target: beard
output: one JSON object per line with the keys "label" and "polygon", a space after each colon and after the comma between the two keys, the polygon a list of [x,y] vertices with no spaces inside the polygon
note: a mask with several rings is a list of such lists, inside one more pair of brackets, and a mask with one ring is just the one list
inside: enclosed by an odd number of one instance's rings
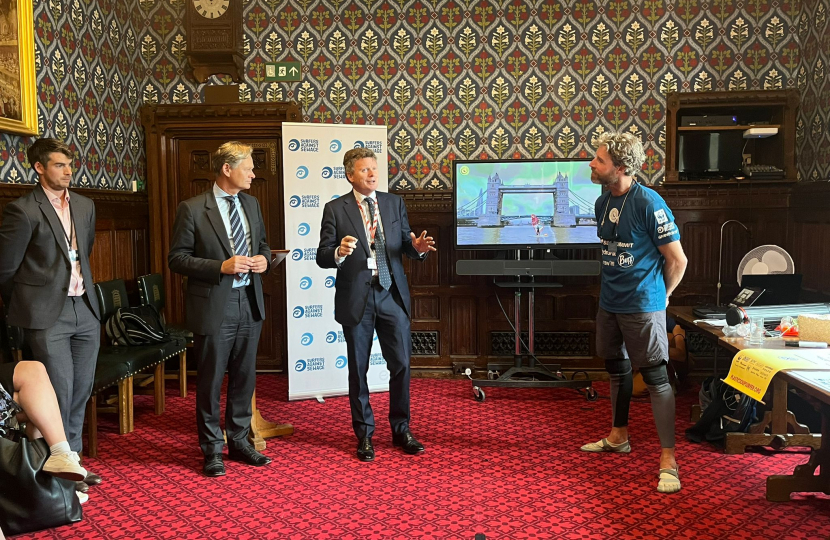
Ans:
{"label": "beard", "polygon": [[601,175],[595,171],[591,171],[591,182],[594,184],[601,185],[607,187],[613,185],[619,181],[618,177],[612,173],[605,176]]}

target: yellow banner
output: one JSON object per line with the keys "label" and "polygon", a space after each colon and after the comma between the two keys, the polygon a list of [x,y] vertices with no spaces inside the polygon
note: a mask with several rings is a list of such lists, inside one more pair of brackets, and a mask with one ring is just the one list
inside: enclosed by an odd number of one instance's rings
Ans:
{"label": "yellow banner", "polygon": [[724,382],[752,398],[762,402],[764,396],[773,377],[778,371],[796,369],[830,370],[830,350],[814,350],[793,348],[792,350],[778,349],[746,349],[739,352],[733,359],[730,370]]}

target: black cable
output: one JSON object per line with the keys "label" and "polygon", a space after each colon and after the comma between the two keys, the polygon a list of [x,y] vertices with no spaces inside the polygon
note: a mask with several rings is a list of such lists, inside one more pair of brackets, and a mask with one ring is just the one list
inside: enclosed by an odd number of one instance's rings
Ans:
{"label": "black cable", "polygon": [[[513,331],[514,335],[516,335],[520,343],[527,351],[528,355],[532,357],[535,361],[554,376],[559,376],[548,369],[535,355],[529,351],[529,346],[521,339],[521,334],[517,332],[515,326],[506,312],[500,300],[498,292],[496,292],[496,296],[497,302],[505,318]],[[496,280],[494,276],[493,281],[494,286],[496,286]],[[580,389],[574,389],[579,393],[581,394]],[[590,378],[585,380],[590,382]],[[530,380],[536,380],[534,377]],[[598,392],[596,397],[599,397]],[[595,388],[593,392],[596,392]]]}

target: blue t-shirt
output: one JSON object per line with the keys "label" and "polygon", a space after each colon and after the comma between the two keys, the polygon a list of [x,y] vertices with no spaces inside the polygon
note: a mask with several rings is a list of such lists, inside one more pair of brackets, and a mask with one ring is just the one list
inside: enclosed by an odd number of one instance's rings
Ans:
{"label": "blue t-shirt", "polygon": [[680,239],[680,233],[673,216],[662,197],[653,190],[635,182],[626,194],[616,197],[608,191],[599,197],[595,204],[598,234],[602,244],[602,258],[600,308],[612,313],[634,313],[660,311],[666,308],[666,291],[663,272],[664,259],[657,247]]}

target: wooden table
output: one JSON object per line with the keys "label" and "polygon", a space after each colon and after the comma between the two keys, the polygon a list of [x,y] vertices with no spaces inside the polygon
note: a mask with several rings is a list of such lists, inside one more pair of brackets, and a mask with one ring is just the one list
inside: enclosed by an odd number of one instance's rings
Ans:
{"label": "wooden table", "polygon": [[[766,497],[768,501],[785,502],[790,500],[790,494],[794,492],[821,492],[830,495],[830,392],[823,388],[818,387],[805,377],[807,370],[792,370],[777,373],[774,380],[780,379],[790,384],[814,399],[816,408],[820,411],[822,420],[821,439],[824,443],[812,449],[809,460],[806,464],[796,466],[792,475],[773,475],[767,478],[766,487]],[[820,468],[820,475],[815,475],[816,468]]]}
{"label": "wooden table", "polygon": [[[817,449],[821,446],[821,435],[811,433],[808,427],[799,423],[793,413],[787,409],[788,379],[778,374],[772,380],[771,409],[766,410],[761,420],[757,423],[751,425],[747,433],[727,433],[725,441],[725,454],[743,454],[747,446],[769,446],[778,450],[791,446],[802,446]],[[698,318],[693,315],[691,306],[670,306],[667,311],[684,329],[699,332],[708,340],[730,352],[733,356],[745,348],[784,349],[785,339],[765,339],[764,344],[760,346],[750,346],[744,338],[725,338],[720,328],[701,323],[694,323]]]}

